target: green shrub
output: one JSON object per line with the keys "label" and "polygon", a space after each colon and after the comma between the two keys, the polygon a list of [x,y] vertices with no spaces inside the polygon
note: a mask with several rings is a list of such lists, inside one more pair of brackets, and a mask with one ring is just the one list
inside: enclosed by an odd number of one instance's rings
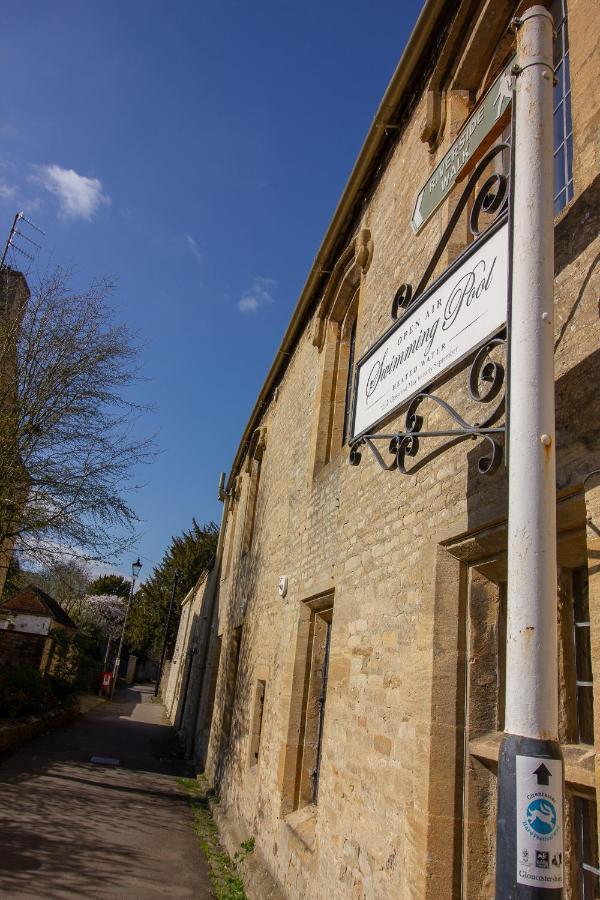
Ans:
{"label": "green shrub", "polygon": [[15,718],[19,716],[30,714],[38,714],[56,704],[50,683],[42,675],[38,669],[28,666],[19,666],[0,673],[0,718]]}
{"label": "green shrub", "polygon": [[[94,690],[97,683],[101,668],[102,658],[97,642],[85,634],[77,633],[73,635],[60,629],[56,629],[51,632],[51,642],[50,651],[45,668],[45,674],[49,676],[52,683],[58,682],[56,689],[57,696],[62,699],[64,693],[68,695],[76,690],[83,692]],[[72,690],[67,689],[69,684]]]}
{"label": "green shrub", "polygon": [[66,705],[73,700],[77,695],[77,685],[71,681],[53,675],[46,678],[51,697],[51,705]]}
{"label": "green shrub", "polygon": [[45,676],[36,668],[29,666],[18,666],[0,673],[0,719],[5,718],[11,719],[27,715],[38,715],[59,706],[66,706],[73,702],[77,694],[77,684],[55,675]]}

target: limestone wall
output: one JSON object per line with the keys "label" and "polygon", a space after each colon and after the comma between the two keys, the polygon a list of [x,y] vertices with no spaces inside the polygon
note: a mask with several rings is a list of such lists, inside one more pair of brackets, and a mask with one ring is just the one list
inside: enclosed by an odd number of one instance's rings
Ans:
{"label": "limestone wall", "polygon": [[[488,897],[493,886],[494,736],[501,728],[497,713],[500,664],[495,656],[476,667],[478,640],[488,650],[497,637],[504,567],[507,470],[483,477],[477,470],[480,448],[464,442],[408,477],[382,470],[365,450],[360,467],[348,466],[348,449],[339,443],[320,455],[332,419],[323,415],[323,402],[337,402],[331,379],[336,360],[314,344],[316,307],[261,422],[265,441],[258,470],[250,457],[245,461],[227,519],[215,638],[221,641],[207,768],[227,815],[254,837],[262,859],[288,898],[401,898]],[[559,516],[561,566],[579,566],[585,557],[587,475],[600,467],[598,376],[598,121],[598,24],[590,0],[571,0],[569,26],[573,96],[575,199],[556,221],[556,365]],[[368,228],[372,242],[372,262],[359,273],[357,359],[389,327],[391,300],[402,281],[418,282],[456,199],[454,195],[416,238],[409,224],[416,192],[450,144],[465,116],[465,91],[457,89],[448,94],[444,138],[433,154],[421,138],[429,101],[422,93],[369,197],[356,214],[354,236]],[[333,595],[331,644],[317,803],[299,804],[296,794],[306,695],[306,647],[311,638],[306,611]],[[460,409],[476,416],[463,371],[446,380],[438,392]],[[591,798],[595,789],[595,772],[578,759],[567,774]],[[461,223],[438,268],[443,268],[467,243],[466,221]],[[256,743],[258,682],[265,682],[257,764],[252,758]],[[477,27],[491,26],[501,4],[486,5]],[[248,521],[248,497],[254,494],[259,477],[252,523]],[[277,590],[282,575],[289,579],[285,598]],[[443,415],[434,411],[429,425],[441,427]],[[487,598],[487,619],[476,597]],[[400,415],[385,431],[403,427]]]}

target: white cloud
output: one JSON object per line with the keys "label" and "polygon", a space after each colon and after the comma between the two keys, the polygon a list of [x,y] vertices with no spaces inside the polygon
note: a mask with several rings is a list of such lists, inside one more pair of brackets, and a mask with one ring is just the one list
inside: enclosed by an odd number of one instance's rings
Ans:
{"label": "white cloud", "polygon": [[41,199],[38,197],[34,197],[23,201],[22,206],[22,211],[28,214],[33,214],[39,211],[43,205]]}
{"label": "white cloud", "polygon": [[274,299],[272,293],[277,284],[274,279],[256,276],[248,289],[244,291],[238,303],[238,308],[241,313],[256,313],[260,307],[273,303]]}
{"label": "white cloud", "polygon": [[93,561],[87,563],[90,577],[92,579],[105,575],[117,574],[129,580],[131,577],[131,572],[128,572],[120,567],[120,565],[113,565],[93,560]]}
{"label": "white cloud", "polygon": [[3,183],[0,183],[0,199],[7,200],[12,200],[16,195],[18,190],[16,186]]}
{"label": "white cloud", "polygon": [[72,169],[64,169],[57,164],[42,166],[36,166],[34,180],[41,184],[44,188],[57,197],[59,201],[59,216],[65,220],[82,219],[90,221],[101,206],[110,204],[110,198],[102,192],[102,184],[100,180],[81,175]]}
{"label": "white cloud", "polygon": [[189,234],[185,234],[185,240],[186,244],[193,256],[201,263],[205,257],[199,247],[197,242],[193,236]]}
{"label": "white cloud", "polygon": [[244,296],[239,300],[238,307],[240,312],[244,313],[249,312],[253,313],[257,311],[259,304],[258,299],[254,296]]}

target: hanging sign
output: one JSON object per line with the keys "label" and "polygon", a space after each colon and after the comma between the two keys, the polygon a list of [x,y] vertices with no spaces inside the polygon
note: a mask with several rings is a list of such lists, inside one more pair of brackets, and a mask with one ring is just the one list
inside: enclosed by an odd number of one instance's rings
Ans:
{"label": "hanging sign", "polygon": [[423,295],[411,310],[379,340],[357,364],[353,437],[366,433],[400,406],[433,382],[493,336],[505,325],[507,316],[508,270],[508,225],[505,219],[499,227],[492,227],[485,237],[466,250]]}
{"label": "hanging sign", "polygon": [[517,883],[542,888],[559,889],[563,887],[563,839],[562,816],[562,760],[516,755]]}
{"label": "hanging sign", "polygon": [[503,71],[494,82],[475,111],[469,116],[456,139],[417,195],[410,224],[416,234],[450,192],[459,178],[462,171],[498,121],[512,98],[511,72],[514,62],[514,56]]}

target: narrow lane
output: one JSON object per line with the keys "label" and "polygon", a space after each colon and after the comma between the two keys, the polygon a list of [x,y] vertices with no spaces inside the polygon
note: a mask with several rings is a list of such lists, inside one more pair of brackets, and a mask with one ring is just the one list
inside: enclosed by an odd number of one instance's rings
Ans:
{"label": "narrow lane", "polygon": [[[205,861],[193,831],[189,797],[176,778],[185,773],[185,764],[176,758],[177,744],[174,732],[166,720],[162,705],[153,701],[153,690],[146,685],[120,692],[114,701],[101,704],[67,729],[43,735],[0,761],[0,898],[144,898],[167,897],[208,899],[213,897]],[[119,759],[119,765],[91,763],[92,756]]]}

